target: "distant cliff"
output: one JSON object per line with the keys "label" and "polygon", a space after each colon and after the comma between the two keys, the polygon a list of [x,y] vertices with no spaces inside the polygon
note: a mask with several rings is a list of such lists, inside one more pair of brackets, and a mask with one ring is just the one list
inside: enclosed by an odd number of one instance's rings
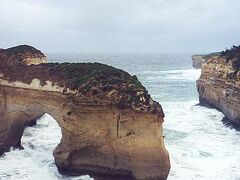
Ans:
{"label": "distant cliff", "polygon": [[205,62],[205,58],[204,60],[203,55],[193,55],[192,58],[192,64],[193,68],[198,69],[200,69],[202,64]]}
{"label": "distant cliff", "polygon": [[45,113],[52,115],[62,129],[62,138],[60,143],[54,151],[54,156],[56,164],[60,172],[71,174],[88,174],[97,179],[134,179],[149,180],[147,179],[159,180],[166,179],[170,169],[170,163],[168,153],[165,148],[164,143],[162,125],[164,118],[164,114],[161,105],[157,102],[153,101],[147,90],[138,80],[136,76],[131,76],[126,72],[108,65],[97,63],[42,63],[35,65],[25,61],[26,57],[38,57],[42,58],[46,57],[34,49],[30,48],[25,49],[20,46],[12,49],[10,54],[1,49],[0,59],[0,153],[6,151],[12,146],[21,148],[21,136],[25,126],[32,124],[32,120],[35,119]]}
{"label": "distant cliff", "polygon": [[192,64],[193,68],[198,69],[200,69],[203,63],[204,63],[209,59],[215,56],[219,56],[220,54],[220,52],[214,52],[216,53],[205,54],[193,55],[192,58]]}
{"label": "distant cliff", "polygon": [[210,57],[203,65],[201,71],[201,77],[197,81],[197,85],[199,96],[200,103],[209,105],[214,107],[218,109],[223,112],[228,119],[235,124],[240,125],[240,46],[234,46],[232,49],[224,51],[218,56]]}

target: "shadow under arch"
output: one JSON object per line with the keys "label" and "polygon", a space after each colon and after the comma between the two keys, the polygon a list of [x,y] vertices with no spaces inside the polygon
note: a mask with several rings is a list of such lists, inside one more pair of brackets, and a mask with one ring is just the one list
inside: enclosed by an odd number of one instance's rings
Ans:
{"label": "shadow under arch", "polygon": [[[22,151],[16,150],[6,153],[4,157],[0,158],[0,162],[1,170],[0,179],[6,177],[4,174],[8,174],[14,179],[19,179],[19,177],[26,176],[31,179],[71,179],[72,177],[60,174],[54,162],[54,156],[52,155],[53,151],[59,143],[62,135],[61,133],[61,129],[56,121],[53,117],[48,114],[45,114],[36,120],[36,124],[30,127],[26,127],[23,134],[21,141],[22,145],[24,148]],[[92,179],[88,176],[78,176],[72,178],[77,179],[84,179],[88,180]],[[16,174],[11,172],[13,168],[15,172],[19,172]],[[38,168],[41,167],[41,169]]]}
{"label": "shadow under arch", "polygon": [[10,147],[22,149],[21,140],[25,127],[35,125],[37,119],[46,113],[53,117],[55,119],[61,130],[62,137],[60,143],[56,147],[53,153],[54,157],[56,157],[54,153],[57,149],[58,155],[63,151],[68,151],[72,146],[69,145],[70,141],[69,140],[72,136],[70,123],[72,123],[73,116],[72,101],[70,97],[64,94],[58,92],[50,91],[44,91],[35,89],[15,88],[17,87],[0,86],[0,139],[0,156],[5,152],[9,151]]}
{"label": "shadow under arch", "polygon": [[79,176],[74,176],[64,175],[60,173],[59,172],[55,163],[54,160],[53,152],[60,142],[62,137],[61,129],[56,120],[49,114],[46,113],[36,120],[36,125],[26,128],[22,137],[21,141],[24,148],[25,149],[32,149],[32,155],[35,160],[36,158],[38,162],[36,162],[42,166],[46,167],[48,171],[51,174],[46,174],[46,176],[52,177],[52,176],[56,177],[60,179],[76,179],[93,180],[89,175]]}
{"label": "shadow under arch", "polygon": [[[25,109],[17,112],[12,112],[8,113],[7,118],[9,122],[8,123],[8,127],[6,131],[5,136],[3,140],[0,145],[0,155],[9,150],[11,147],[16,148],[23,149],[24,147],[22,146],[21,139],[23,135],[24,131],[26,127],[30,127],[36,125],[38,120],[48,116],[49,117],[51,118],[58,124],[56,120],[55,121],[56,116],[54,117],[49,113],[46,107],[41,104],[32,104]],[[61,134],[62,134],[60,129],[61,129],[59,125],[57,125]],[[60,139],[61,139],[62,135],[61,135]],[[60,141],[60,140],[59,140],[58,145]]]}

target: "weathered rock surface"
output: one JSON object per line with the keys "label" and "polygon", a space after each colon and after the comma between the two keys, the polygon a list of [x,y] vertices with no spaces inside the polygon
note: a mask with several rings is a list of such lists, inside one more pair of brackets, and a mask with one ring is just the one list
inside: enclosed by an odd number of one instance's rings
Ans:
{"label": "weathered rock surface", "polygon": [[0,56],[4,56],[11,61],[13,60],[18,62],[20,64],[22,63],[27,65],[36,64],[47,63],[47,58],[41,51],[34,48],[30,46],[26,45],[21,45],[19,46],[18,46],[6,49],[0,49]]}
{"label": "weathered rock surface", "polygon": [[200,69],[202,64],[206,61],[205,60],[202,55],[193,55],[192,58],[192,64],[193,68],[198,69]]}
{"label": "weathered rock surface", "polygon": [[200,103],[209,105],[214,107],[218,109],[223,112],[228,119],[235,124],[240,125],[240,81],[239,64],[240,60],[236,51],[231,51],[231,53],[222,52],[222,55],[213,57],[206,61],[203,65],[201,71],[201,77],[197,81],[197,88],[198,90]]}
{"label": "weathered rock surface", "polygon": [[192,57],[192,64],[193,68],[198,69],[200,69],[202,65],[203,64],[209,59],[220,55],[220,52],[215,52],[213,53],[208,54],[194,55]]}
{"label": "weathered rock surface", "polygon": [[[59,64],[43,64],[27,66],[27,65],[0,53],[0,140],[1,147],[5,150],[14,145],[20,147],[20,138],[23,131],[22,125],[27,125],[46,112],[55,118],[61,128],[62,134],[62,140],[53,153],[57,167],[63,173],[78,175],[83,174],[88,174],[97,179],[144,179],[163,180],[167,178],[170,167],[169,156],[164,145],[162,125],[165,116],[159,103],[153,101],[147,91],[136,78],[121,70],[105,65],[97,63],[81,63],[73,64],[69,63]],[[15,127],[22,127],[16,131]]]}

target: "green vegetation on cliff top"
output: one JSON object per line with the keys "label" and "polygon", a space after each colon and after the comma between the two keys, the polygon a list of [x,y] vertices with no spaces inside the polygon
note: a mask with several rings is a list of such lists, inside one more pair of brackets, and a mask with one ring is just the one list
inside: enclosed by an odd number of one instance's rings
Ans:
{"label": "green vegetation on cliff top", "polygon": [[110,85],[125,83],[129,84],[133,84],[135,87],[144,88],[140,82],[138,80],[136,76],[132,76],[128,73],[120,69],[115,68],[112,66],[107,65],[95,62],[93,63],[60,63],[62,64],[54,63],[43,64],[40,66],[48,66],[50,71],[55,70],[60,72],[63,73],[65,80],[71,83],[72,84],[74,84],[75,88],[80,86],[90,81],[98,81],[104,84],[112,84]]}
{"label": "green vegetation on cliff top", "polygon": [[34,78],[40,80],[41,85],[45,85],[47,82],[52,82],[52,85],[57,85],[64,88],[63,93],[68,92],[67,88],[74,90],[77,94],[74,98],[87,99],[87,101],[96,102],[106,102],[116,105],[121,108],[131,107],[141,111],[159,113],[163,114],[161,106],[157,102],[153,102],[148,92],[135,75],[132,76],[128,73],[120,69],[107,65],[95,62],[96,63],[44,63],[37,65],[28,65],[18,59],[25,53],[31,56],[41,51],[29,46],[19,46],[7,49],[0,49],[0,74],[4,75],[0,78],[10,82],[14,82],[18,81],[30,84]]}
{"label": "green vegetation on cliff top", "polygon": [[202,56],[202,58],[207,59],[212,58],[214,56],[220,56],[221,54],[221,52],[212,52],[214,53],[206,54],[197,54],[194,56]]}
{"label": "green vegetation on cliff top", "polygon": [[237,73],[240,69],[240,45],[238,46],[234,46],[231,48],[221,52],[221,56],[225,58],[226,58],[226,60],[227,62],[232,61],[233,67],[236,71],[235,73]]}
{"label": "green vegetation on cliff top", "polygon": [[8,55],[12,55],[16,56],[22,54],[26,54],[26,53],[34,55],[44,56],[44,54],[39,50],[31,46],[27,45],[21,45],[13,47],[6,49],[4,49],[4,53],[6,53]]}
{"label": "green vegetation on cliff top", "polygon": [[[25,46],[20,46],[12,48],[6,49],[0,49],[0,74],[4,75],[0,78],[10,82],[14,82],[18,81],[30,84],[33,79],[38,79],[42,85],[46,85],[47,81],[52,82],[52,85],[57,85],[64,88],[63,93],[68,92],[67,88],[71,89],[78,93],[78,96],[74,96],[74,98],[87,98],[87,101],[102,102],[106,102],[113,104],[122,109],[129,107],[133,107],[141,111],[149,112],[149,111],[162,113],[161,106],[157,103],[150,103],[151,98],[148,92],[135,75],[132,76],[128,73],[120,69],[107,65],[95,62],[96,63],[44,63],[37,65],[28,65],[18,59],[25,53],[31,56],[38,51],[31,47]],[[159,106],[158,110],[155,109]],[[19,53],[19,55],[15,55]]]}

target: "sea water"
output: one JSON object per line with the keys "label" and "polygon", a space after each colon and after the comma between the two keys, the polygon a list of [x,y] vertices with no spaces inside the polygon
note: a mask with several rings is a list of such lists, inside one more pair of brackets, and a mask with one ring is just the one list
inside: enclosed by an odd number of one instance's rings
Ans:
{"label": "sea water", "polygon": [[[168,179],[173,180],[240,180],[240,132],[232,128],[225,126],[222,122],[224,115],[219,111],[198,105],[198,96],[196,88],[196,81],[199,77],[201,72],[192,68],[191,63],[191,54],[92,54],[48,54],[49,61],[54,62],[99,62],[111,65],[120,68],[138,76],[138,78],[147,89],[154,99],[161,103],[165,114],[164,131],[166,147],[170,154],[171,166],[171,170]],[[55,120],[50,116],[46,114],[39,119],[37,125],[27,128],[22,139],[22,143],[25,149],[20,151],[18,150],[12,150],[0,158],[0,179],[15,179],[34,180],[46,179],[50,180],[61,179],[80,179],[91,180],[89,176],[70,177],[59,174],[55,165],[52,153],[59,142],[61,137],[61,132],[59,127]]]}

